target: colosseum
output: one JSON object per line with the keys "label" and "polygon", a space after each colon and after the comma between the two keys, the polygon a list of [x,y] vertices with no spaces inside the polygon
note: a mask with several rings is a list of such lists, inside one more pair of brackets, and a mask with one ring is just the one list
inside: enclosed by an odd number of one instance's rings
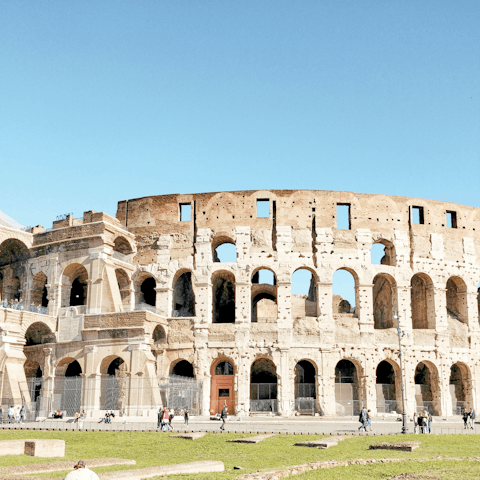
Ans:
{"label": "colosseum", "polygon": [[[58,408],[71,415],[82,408],[93,416],[114,408],[124,415],[151,417],[160,406],[189,407],[194,414],[214,414],[225,404],[238,416],[257,414],[342,416],[355,414],[363,404],[376,413],[402,412],[401,388],[404,384],[406,413],[427,409],[435,415],[453,416],[464,407],[480,410],[479,294],[480,268],[480,209],[450,203],[403,197],[330,191],[265,190],[153,196],[118,202],[116,217],[87,210],[80,219],[66,214],[53,222],[53,228],[38,226],[22,230],[0,221],[0,389],[3,406],[27,404],[30,416],[45,417]],[[333,293],[338,273],[352,277],[352,298]],[[292,290],[292,283],[300,271],[306,289],[301,293]],[[403,371],[400,367],[399,340],[402,348]],[[380,249],[377,261],[372,253]]]}

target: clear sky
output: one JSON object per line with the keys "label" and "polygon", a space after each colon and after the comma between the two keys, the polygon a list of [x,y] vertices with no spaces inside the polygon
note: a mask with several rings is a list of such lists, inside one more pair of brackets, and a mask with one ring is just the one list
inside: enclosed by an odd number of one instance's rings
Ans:
{"label": "clear sky", "polygon": [[25,1],[17,0],[0,2],[0,209],[21,223],[49,227],[56,216],[71,211],[77,216],[90,209],[115,214],[118,200],[160,194],[252,189],[311,189],[340,190],[431,198],[480,207],[480,0],[370,0],[150,1]]}

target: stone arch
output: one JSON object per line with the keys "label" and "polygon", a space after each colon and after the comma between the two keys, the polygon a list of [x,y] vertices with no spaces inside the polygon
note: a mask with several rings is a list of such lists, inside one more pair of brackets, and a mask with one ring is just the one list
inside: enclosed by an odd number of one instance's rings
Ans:
{"label": "stone arch", "polygon": [[265,357],[258,357],[252,364],[250,370],[250,411],[255,412],[271,412],[275,413],[278,411],[277,400],[277,377],[276,366],[272,359]]}
{"label": "stone arch", "polygon": [[277,276],[275,272],[272,268],[263,266],[262,266],[255,268],[252,273],[251,280],[252,284],[260,284],[258,285],[267,284],[269,283],[260,283],[261,278],[260,277],[260,272],[264,270],[267,271],[271,272],[273,275],[273,281],[272,285],[275,286],[277,285]]}
{"label": "stone arch", "polygon": [[0,301],[2,301],[4,300],[3,293],[3,274],[0,270]]}
{"label": "stone arch", "polygon": [[434,287],[431,279],[427,274],[421,273],[416,273],[411,280],[411,298],[412,328],[415,329],[435,329],[435,314]]}
{"label": "stone arch", "polygon": [[117,236],[114,241],[114,244],[113,251],[119,253],[123,255],[129,255],[133,253],[134,249],[131,244],[125,237],[121,236]]}
{"label": "stone arch", "polygon": [[[373,264],[376,264],[392,266],[396,266],[396,252],[394,244],[390,241],[383,238],[379,238],[372,243],[371,252],[371,259]],[[377,250],[381,245],[383,252],[383,256],[379,258],[378,264],[375,260],[375,257],[379,256]]]}
{"label": "stone arch", "polygon": [[[60,359],[57,364],[55,370],[55,377],[76,376],[72,374],[78,371],[80,375],[83,371],[81,363],[80,364],[81,359],[76,359],[72,357],[65,357]],[[68,368],[71,364],[75,364],[69,371],[68,375],[66,375]]]}
{"label": "stone arch", "polygon": [[193,364],[183,359],[179,359],[176,361],[171,363],[170,374],[171,375],[181,376],[191,378],[195,378],[194,372],[194,368]]}
{"label": "stone arch", "polygon": [[449,382],[450,394],[452,402],[452,411],[454,415],[460,415],[464,409],[468,411],[474,407],[473,402],[473,395],[472,378],[470,369],[464,362],[457,362],[450,367],[450,377]]}
{"label": "stone arch", "polygon": [[181,270],[174,276],[173,287],[173,316],[190,317],[195,317],[195,295],[193,287],[193,276],[191,270]]}
{"label": "stone arch", "polygon": [[29,249],[24,242],[18,239],[14,238],[8,238],[3,241],[0,245],[0,267],[17,263],[26,263],[30,257],[30,253]]}
{"label": "stone arch", "polygon": [[335,365],[335,392],[336,414],[340,416],[347,415],[355,415],[359,413],[362,407],[362,403],[364,400],[363,383],[359,380],[362,378],[362,369],[359,363],[355,360],[351,358],[343,358]]}
{"label": "stone arch", "polygon": [[41,322],[33,322],[27,329],[25,333],[26,347],[36,345],[55,342],[55,337],[50,328],[45,323]]}
{"label": "stone arch", "polygon": [[100,374],[107,375],[115,375],[115,371],[121,368],[121,372],[122,371],[128,372],[128,364],[126,360],[120,355],[113,354],[105,357],[99,362],[98,369]]}
{"label": "stone arch", "polygon": [[232,272],[224,271],[216,271],[212,276],[212,291],[213,311],[213,315],[212,319],[213,323],[235,323],[235,277]]}
{"label": "stone arch", "polygon": [[31,378],[41,378],[43,374],[41,367],[38,361],[30,360],[26,360],[24,366],[24,370],[27,381]]}
{"label": "stone arch", "polygon": [[[318,275],[312,268],[306,267],[298,267],[292,274],[291,279],[292,301],[292,318],[308,317],[317,317],[317,301],[318,297],[317,292]],[[307,271],[310,276],[309,281],[306,275]]]}
{"label": "stone arch", "polygon": [[393,411],[402,413],[401,386],[401,374],[400,369],[397,363],[390,359],[385,359],[378,364],[376,370],[376,391],[377,413],[389,413]]}
{"label": "stone arch", "polygon": [[82,368],[78,360],[71,357],[65,357],[59,361],[55,370],[54,394],[58,400],[60,398],[60,409],[64,412],[66,416],[73,416],[75,413],[80,411],[82,394]]}
{"label": "stone arch", "polygon": [[[42,322],[38,322],[44,324],[49,328],[51,332],[56,332],[56,319],[52,317],[47,316],[43,316],[42,318]],[[24,337],[29,327],[36,323],[37,323],[36,317],[32,316],[27,317],[29,318],[24,317],[24,321],[22,323],[22,330]],[[52,333],[53,337],[54,339],[55,337],[54,333]]]}
{"label": "stone arch", "polygon": [[433,415],[441,415],[441,396],[438,371],[437,367],[430,361],[422,361],[417,364],[415,372],[415,392],[416,406],[417,414],[427,410]]}
{"label": "stone arch", "polygon": [[152,334],[152,337],[154,344],[162,344],[167,343],[167,338],[165,330],[163,326],[161,325],[157,325],[154,330]]}
{"label": "stone arch", "polygon": [[131,281],[129,275],[124,269],[118,268],[115,269],[115,273],[120,294],[123,305],[128,305],[130,300]]}
{"label": "stone arch", "polygon": [[374,324],[374,329],[383,329],[396,327],[393,320],[393,312],[397,310],[398,301],[396,297],[396,284],[395,280],[390,274],[380,273],[375,276],[373,283],[373,302]]}
{"label": "stone arch", "polygon": [[87,305],[88,283],[88,274],[86,269],[83,265],[76,263],[72,263],[65,268],[62,275],[62,307],[75,306]]}
{"label": "stone arch", "polygon": [[235,240],[232,236],[225,232],[218,232],[212,240],[212,257],[214,262],[236,262],[237,258],[236,244]]}
{"label": "stone arch", "polygon": [[34,305],[44,307],[48,307],[48,291],[46,286],[48,281],[47,276],[42,272],[38,272],[34,277],[32,282],[31,297],[31,303]]}
{"label": "stone arch", "polygon": [[36,402],[41,394],[43,382],[42,378],[43,374],[40,364],[36,360],[31,360],[27,359],[25,362],[24,367],[25,376],[30,397],[32,402]]}
{"label": "stone arch", "polygon": [[316,410],[316,384],[317,372],[315,364],[309,360],[304,359],[297,362],[295,366],[295,411],[300,413],[313,415]]}
{"label": "stone arch", "polygon": [[138,292],[137,290],[138,302],[140,304],[144,304],[149,305],[155,307],[156,305],[156,281],[154,277],[150,275],[144,276],[142,281],[138,285]]}
{"label": "stone arch", "polygon": [[[332,303],[333,313],[341,313],[354,314],[359,301],[359,278],[357,272],[351,268],[347,267],[341,267],[334,272],[332,278],[332,285],[333,301]],[[346,276],[344,273],[339,274],[343,277],[338,280],[338,272],[348,272],[351,277]],[[335,276],[337,276],[337,281],[335,280]],[[341,286],[345,283],[345,287]],[[353,278],[353,285],[351,284]],[[352,299],[354,302],[352,305]]]}
{"label": "stone arch", "polygon": [[463,279],[457,276],[452,276],[447,280],[446,287],[446,302],[447,316],[455,319],[463,323],[468,323],[468,310],[467,287]]}
{"label": "stone arch", "polygon": [[213,414],[220,413],[224,405],[228,407],[228,412],[233,413],[235,410],[235,363],[229,358],[223,356],[212,362],[211,371],[212,378],[211,379],[210,412]]}

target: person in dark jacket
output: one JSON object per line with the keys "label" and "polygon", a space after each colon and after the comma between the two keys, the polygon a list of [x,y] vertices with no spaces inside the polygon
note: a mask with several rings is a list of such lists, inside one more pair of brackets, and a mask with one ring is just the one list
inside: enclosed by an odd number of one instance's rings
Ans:
{"label": "person in dark jacket", "polygon": [[228,410],[226,405],[225,403],[222,409],[221,416],[222,424],[220,428],[221,430],[225,430],[225,426],[227,418],[227,412]]}

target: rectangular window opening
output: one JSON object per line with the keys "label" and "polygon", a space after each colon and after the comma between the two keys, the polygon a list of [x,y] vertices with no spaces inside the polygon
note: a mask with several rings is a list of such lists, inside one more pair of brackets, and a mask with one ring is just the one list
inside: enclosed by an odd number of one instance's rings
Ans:
{"label": "rectangular window opening", "polygon": [[256,214],[257,218],[269,218],[270,216],[270,203],[269,199],[257,199],[256,206]]}
{"label": "rectangular window opening", "polygon": [[455,211],[448,211],[446,212],[447,220],[447,227],[450,228],[457,228],[457,216]]}
{"label": "rectangular window opening", "polygon": [[336,228],[342,230],[351,230],[351,219],[350,210],[351,204],[337,204],[336,213],[336,217],[337,221],[336,224]]}
{"label": "rectangular window opening", "polygon": [[222,397],[228,397],[230,396],[229,389],[219,389],[219,395],[220,399]]}
{"label": "rectangular window opening", "polygon": [[180,204],[180,221],[183,222],[190,221],[191,219],[191,204],[189,203],[187,204]]}
{"label": "rectangular window opening", "polygon": [[411,215],[411,223],[414,224],[424,224],[424,208],[420,206],[412,206],[411,209],[412,214]]}

